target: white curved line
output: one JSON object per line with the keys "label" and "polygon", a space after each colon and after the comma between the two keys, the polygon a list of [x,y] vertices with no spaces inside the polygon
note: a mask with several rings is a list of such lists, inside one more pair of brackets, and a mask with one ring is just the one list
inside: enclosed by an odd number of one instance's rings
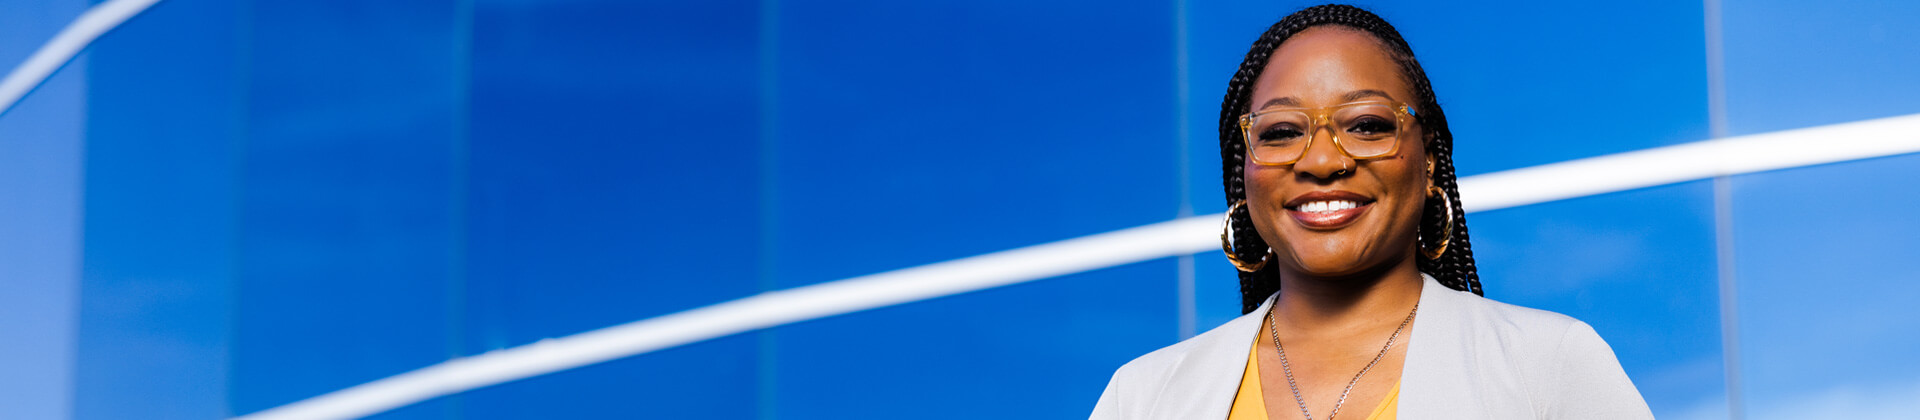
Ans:
{"label": "white curved line", "polygon": [[1759,172],[1868,158],[1920,152],[1920,114],[1901,116],[1710,140],[1581,159],[1462,178],[1459,182],[1463,205],[1468,212],[1483,211],[1715,177]]}
{"label": "white curved line", "polygon": [[361,417],[451,393],[592,364],[674,346],[767,327],[1159,258],[1219,245],[1205,233],[1218,229],[1218,221],[1199,217],[1176,220],[990,254],[760,294],[715,305],[454,360],[243,417],[252,420],[281,419],[329,419]]}
{"label": "white curved line", "polygon": [[37,50],[4,78],[0,80],[0,115],[4,115],[9,109],[100,36],[156,4],[160,0],[110,0],[90,8]]}
{"label": "white curved line", "polygon": [[[363,417],[432,398],[752,330],[1160,258],[1217,250],[1220,214],[1186,218],[1022,248],[757,295],[682,312],[449,361],[249,415],[241,419],[330,419]],[[1571,161],[1461,178],[1461,193],[1469,213],[1713,177],[1920,152],[1920,114],[1699,142]]]}

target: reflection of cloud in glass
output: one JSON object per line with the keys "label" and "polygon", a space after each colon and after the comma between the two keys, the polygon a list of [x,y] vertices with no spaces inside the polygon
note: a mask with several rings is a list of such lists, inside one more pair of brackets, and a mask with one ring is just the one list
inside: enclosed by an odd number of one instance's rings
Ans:
{"label": "reflection of cloud in glass", "polygon": [[1842,386],[1815,393],[1805,394],[1794,399],[1775,403],[1761,402],[1752,405],[1758,408],[1747,413],[1749,418],[1754,420],[1826,418],[1833,419],[1920,419],[1920,377],[1910,382],[1882,384],[1867,386]]}
{"label": "reflection of cloud in glass", "polygon": [[[1785,400],[1749,402],[1745,417],[1752,420],[1823,419],[1920,419],[1920,377],[1904,383],[1852,384],[1794,395]],[[1658,418],[1670,420],[1715,420],[1728,418],[1723,395],[1703,399],[1690,408],[1676,413],[1658,413]]]}
{"label": "reflection of cloud in glass", "polygon": [[1730,416],[1727,410],[1725,395],[1714,395],[1700,400],[1684,409],[1677,412],[1656,412],[1654,417],[1664,420],[1727,420]]}
{"label": "reflection of cloud in glass", "polygon": [[[1722,384],[1725,377],[1724,362],[1719,353],[1702,348],[1685,353],[1690,359],[1648,363],[1639,372],[1630,373],[1635,384],[1658,418],[1705,418],[1726,419]],[[1712,410],[1702,411],[1701,407],[1709,402],[1719,405],[1706,406]],[[1687,417],[1697,412],[1708,417]]]}

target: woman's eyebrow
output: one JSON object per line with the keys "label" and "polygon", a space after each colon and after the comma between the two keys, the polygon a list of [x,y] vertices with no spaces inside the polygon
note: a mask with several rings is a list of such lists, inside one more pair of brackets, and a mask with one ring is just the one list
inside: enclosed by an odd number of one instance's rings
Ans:
{"label": "woman's eyebrow", "polygon": [[1291,106],[1289,107],[1299,106],[1297,100],[1292,97],[1283,97],[1271,99],[1260,107],[1264,108],[1276,106]]}
{"label": "woman's eyebrow", "polygon": [[1375,96],[1390,100],[1395,99],[1384,91],[1368,89],[1364,89],[1362,90],[1352,91],[1343,96],[1342,102],[1350,102],[1371,96]]}
{"label": "woman's eyebrow", "polygon": [[[1367,89],[1363,89],[1350,92],[1344,95],[1341,100],[1341,103],[1352,102],[1363,98],[1372,97],[1376,97],[1393,100],[1392,96],[1381,90]],[[1262,109],[1275,106],[1284,106],[1295,107],[1300,106],[1298,100],[1292,97],[1282,97],[1278,98],[1274,98],[1261,105]]]}

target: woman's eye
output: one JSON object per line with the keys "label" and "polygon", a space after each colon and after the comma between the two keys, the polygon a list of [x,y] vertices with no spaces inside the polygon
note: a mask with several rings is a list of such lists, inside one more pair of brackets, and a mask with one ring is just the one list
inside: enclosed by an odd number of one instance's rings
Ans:
{"label": "woman's eye", "polygon": [[1302,132],[1295,128],[1287,126],[1278,126],[1267,129],[1261,132],[1259,139],[1263,141],[1287,141],[1296,139],[1302,136]]}
{"label": "woman's eye", "polygon": [[1382,119],[1374,117],[1367,117],[1349,124],[1348,131],[1357,134],[1392,134],[1396,128],[1392,122]]}

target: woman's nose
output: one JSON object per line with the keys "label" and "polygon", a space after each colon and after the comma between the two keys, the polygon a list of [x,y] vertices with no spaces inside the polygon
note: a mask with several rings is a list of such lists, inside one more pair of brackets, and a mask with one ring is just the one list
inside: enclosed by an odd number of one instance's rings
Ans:
{"label": "woman's nose", "polygon": [[1340,150],[1334,139],[1330,129],[1321,129],[1309,134],[1314,136],[1308,146],[1294,166],[1296,172],[1304,173],[1320,179],[1330,179],[1345,174],[1350,175],[1349,169],[1355,166],[1352,158]]}

